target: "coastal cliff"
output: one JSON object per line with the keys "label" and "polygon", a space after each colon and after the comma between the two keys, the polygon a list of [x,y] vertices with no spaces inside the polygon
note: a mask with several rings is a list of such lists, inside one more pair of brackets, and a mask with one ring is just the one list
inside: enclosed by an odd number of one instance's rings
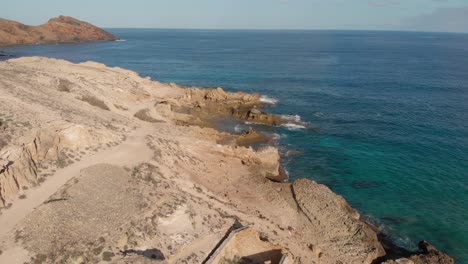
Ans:
{"label": "coastal cliff", "polygon": [[32,26],[26,25],[13,21],[0,18],[0,46],[24,45],[39,44],[66,43],[86,42],[107,41],[116,40],[116,37],[109,33],[91,24],[76,19],[71,17],[63,16],[58,16],[60,17],[50,19],[48,22],[39,26]]}
{"label": "coastal cliff", "polygon": [[[262,103],[258,94],[228,93],[221,88],[201,89],[163,83],[140,77],[134,72],[93,62],[74,64],[66,61],[39,57],[29,57],[0,61],[0,208],[0,263],[97,263],[101,262],[124,263],[277,263],[287,258],[290,263],[420,263],[453,263],[452,259],[425,243],[420,251],[404,255],[388,255],[374,228],[360,219],[359,213],[348,205],[344,198],[334,193],[325,186],[306,179],[284,182],[277,148],[267,145],[255,150],[248,142],[256,142],[263,135],[252,130],[240,136],[218,131],[211,127],[212,119],[228,117],[274,125],[286,121],[260,110]],[[225,240],[232,236],[231,230],[240,226],[251,228],[240,232],[234,242]]]}

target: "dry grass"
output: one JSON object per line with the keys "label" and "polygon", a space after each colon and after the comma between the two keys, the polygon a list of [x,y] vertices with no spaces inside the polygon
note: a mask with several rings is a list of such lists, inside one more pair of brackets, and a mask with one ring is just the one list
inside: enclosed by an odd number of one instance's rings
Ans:
{"label": "dry grass", "polygon": [[109,111],[110,109],[105,103],[105,102],[99,99],[94,96],[86,95],[87,96],[82,96],[80,100],[84,101],[93,106],[101,108],[101,109]]}

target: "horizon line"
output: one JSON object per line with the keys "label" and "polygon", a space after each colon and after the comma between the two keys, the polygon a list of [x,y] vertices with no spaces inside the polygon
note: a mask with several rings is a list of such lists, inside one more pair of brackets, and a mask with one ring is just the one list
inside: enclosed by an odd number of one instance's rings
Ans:
{"label": "horizon line", "polygon": [[355,31],[378,32],[397,32],[420,33],[434,33],[457,34],[468,34],[468,31],[464,32],[465,31],[436,31],[426,30],[404,29],[283,29],[275,28],[267,29],[255,28],[251,29],[243,28],[187,28],[177,27],[171,28],[167,27],[101,27],[104,29],[130,29],[153,30],[196,30],[219,31]]}

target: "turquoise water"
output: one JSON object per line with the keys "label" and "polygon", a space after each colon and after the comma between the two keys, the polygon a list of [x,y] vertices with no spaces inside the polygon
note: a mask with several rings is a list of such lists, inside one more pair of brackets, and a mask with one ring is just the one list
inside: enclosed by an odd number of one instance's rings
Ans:
{"label": "turquoise water", "polygon": [[311,125],[310,129],[290,129],[281,126],[272,131],[280,136],[279,142],[283,153],[289,149],[299,150],[303,153],[285,158],[284,163],[292,178],[310,178],[327,185],[345,198],[366,217],[382,226],[398,244],[414,250],[419,240],[425,239],[455,257],[458,263],[468,263],[468,34],[338,31],[243,31],[110,29],[126,42],[37,46],[5,49],[18,56],[37,55],[64,58],[76,62],[90,60],[102,62],[108,65],[128,68],[158,80],[196,86],[222,86],[227,89],[261,93],[278,99],[277,106],[269,110],[279,113],[300,115],[301,119]]}

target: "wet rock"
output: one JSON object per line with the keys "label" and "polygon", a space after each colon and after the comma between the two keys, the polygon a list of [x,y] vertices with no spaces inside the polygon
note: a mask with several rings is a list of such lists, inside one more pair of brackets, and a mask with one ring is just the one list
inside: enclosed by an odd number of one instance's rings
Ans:
{"label": "wet rock", "polygon": [[432,245],[426,241],[421,241],[418,245],[419,249],[421,250],[422,254],[419,254],[411,256],[410,259],[411,260],[416,264],[423,264],[427,263],[432,264],[432,263],[437,264],[451,264],[455,263],[453,258],[452,258],[446,254],[441,252],[438,250]]}
{"label": "wet rock", "polygon": [[408,253],[407,256],[400,258],[389,260],[381,263],[386,264],[455,264],[454,259],[446,254],[438,250],[432,245],[426,241],[420,241],[418,245],[419,249],[419,252],[413,253]]}
{"label": "wet rock", "polygon": [[288,122],[284,120],[283,120],[276,115],[267,113],[260,110],[255,107],[250,109],[236,108],[232,109],[232,115],[236,118],[246,120],[250,122],[258,123],[262,124],[271,125],[275,125],[273,126],[284,124]]}

